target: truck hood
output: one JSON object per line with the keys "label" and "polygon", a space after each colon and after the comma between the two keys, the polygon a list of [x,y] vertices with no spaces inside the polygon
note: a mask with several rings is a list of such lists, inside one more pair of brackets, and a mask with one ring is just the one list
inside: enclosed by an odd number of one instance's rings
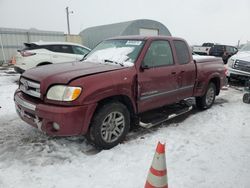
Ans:
{"label": "truck hood", "polygon": [[98,73],[110,71],[125,68],[118,65],[117,65],[98,63],[87,62],[83,61],[85,62],[72,62],[56,64],[49,65],[37,67],[26,71],[22,74],[22,76],[27,78],[41,83],[41,86],[45,87],[50,85],[51,84],[68,84],[70,81],[79,77],[90,75]]}
{"label": "truck hood", "polygon": [[233,60],[238,60],[236,59],[246,61],[250,62],[250,51],[241,51],[243,52],[239,51],[238,53],[233,56],[232,57]]}

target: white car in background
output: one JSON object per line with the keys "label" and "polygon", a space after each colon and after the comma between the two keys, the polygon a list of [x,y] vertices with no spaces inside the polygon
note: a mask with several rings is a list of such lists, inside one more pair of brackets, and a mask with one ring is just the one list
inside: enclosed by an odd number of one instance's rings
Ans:
{"label": "white car in background", "polygon": [[234,55],[230,58],[229,59],[226,68],[227,66],[227,69],[226,74],[229,79],[234,79],[246,81],[244,80],[250,80],[250,43],[248,43],[242,47],[238,52],[238,53]]}
{"label": "white car in background", "polygon": [[75,43],[63,42],[34,42],[30,43],[24,43],[25,47],[24,49],[18,51],[14,58],[16,62],[15,63],[14,67],[15,71],[19,73],[23,73],[25,70],[38,66],[50,64],[66,62],[79,60],[83,59],[84,56],[90,52],[90,49],[84,46]]}

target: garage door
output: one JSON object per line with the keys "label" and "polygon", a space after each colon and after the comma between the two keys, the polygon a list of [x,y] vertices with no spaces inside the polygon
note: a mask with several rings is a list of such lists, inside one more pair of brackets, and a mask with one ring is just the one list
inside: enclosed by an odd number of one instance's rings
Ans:
{"label": "garage door", "polygon": [[142,35],[146,35],[155,36],[159,35],[159,33],[158,29],[154,29],[140,28],[139,30],[139,34]]}

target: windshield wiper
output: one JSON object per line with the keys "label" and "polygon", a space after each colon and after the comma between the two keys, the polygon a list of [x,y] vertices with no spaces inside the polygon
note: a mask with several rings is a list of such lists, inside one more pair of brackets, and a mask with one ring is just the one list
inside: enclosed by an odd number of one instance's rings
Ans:
{"label": "windshield wiper", "polygon": [[104,59],[104,62],[115,63],[113,64],[118,64],[123,67],[124,67],[124,64],[122,63],[118,63],[118,62],[107,59]]}

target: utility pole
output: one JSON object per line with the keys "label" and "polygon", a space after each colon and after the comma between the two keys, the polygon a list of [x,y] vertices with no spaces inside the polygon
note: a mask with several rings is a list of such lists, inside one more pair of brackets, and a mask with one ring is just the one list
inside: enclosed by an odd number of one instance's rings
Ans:
{"label": "utility pole", "polygon": [[69,18],[69,14],[73,14],[73,11],[69,11],[69,7],[66,7],[66,11],[67,23],[68,34],[70,34],[70,25]]}
{"label": "utility pole", "polygon": [[0,34],[0,41],[2,53],[3,57],[3,61],[5,61],[2,63],[6,63],[6,59],[5,56],[3,45],[1,33]]}

